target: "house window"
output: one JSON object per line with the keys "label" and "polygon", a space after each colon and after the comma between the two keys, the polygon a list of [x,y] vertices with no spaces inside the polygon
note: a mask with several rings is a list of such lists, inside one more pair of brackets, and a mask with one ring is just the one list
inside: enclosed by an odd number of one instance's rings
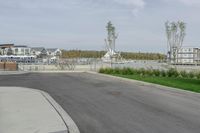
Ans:
{"label": "house window", "polygon": [[15,54],[18,54],[18,49],[16,47],[15,52]]}
{"label": "house window", "polygon": [[24,49],[21,49],[21,53],[24,54]]}
{"label": "house window", "polygon": [[29,49],[25,49],[25,55],[29,55]]}

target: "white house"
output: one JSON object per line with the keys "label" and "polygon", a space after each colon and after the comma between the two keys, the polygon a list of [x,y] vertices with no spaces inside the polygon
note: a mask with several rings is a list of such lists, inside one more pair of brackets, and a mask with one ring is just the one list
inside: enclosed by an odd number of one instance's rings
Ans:
{"label": "white house", "polygon": [[31,50],[31,55],[33,55],[39,58],[44,58],[48,56],[48,51],[43,47],[32,47]]}
{"label": "white house", "polygon": [[12,50],[8,48],[10,48],[14,47],[14,44],[0,44],[0,55],[7,55],[8,51],[9,50],[9,53],[10,51],[12,55]]}
{"label": "white house", "polygon": [[62,51],[60,49],[56,48],[50,48],[46,49],[48,53],[48,56],[53,57],[61,56],[62,55]]}
{"label": "white house", "polygon": [[21,56],[26,55],[30,55],[30,48],[24,45],[17,45],[12,47],[6,48],[4,50],[4,55],[16,55],[18,56],[23,55]]}
{"label": "white house", "polygon": [[200,48],[188,47],[183,47],[178,50],[177,59],[177,63],[184,64],[195,64],[200,63]]}
{"label": "white house", "polygon": [[13,56],[14,55],[19,55],[17,56],[24,55],[30,55],[31,49],[32,48],[22,45],[17,45],[11,48]]}

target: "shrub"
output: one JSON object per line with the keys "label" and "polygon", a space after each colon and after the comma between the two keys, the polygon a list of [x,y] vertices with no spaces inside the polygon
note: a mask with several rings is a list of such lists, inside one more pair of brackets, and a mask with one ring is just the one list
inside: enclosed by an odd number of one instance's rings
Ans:
{"label": "shrub", "polygon": [[146,75],[151,76],[155,75],[153,74],[153,70],[149,69],[150,70],[146,70]]}
{"label": "shrub", "polygon": [[199,71],[196,75],[197,79],[200,79],[200,73]]}
{"label": "shrub", "polygon": [[172,68],[167,71],[167,76],[170,77],[178,77],[179,73],[176,69]]}
{"label": "shrub", "polygon": [[138,74],[142,73],[141,72],[141,69],[135,69],[135,73]]}
{"label": "shrub", "polygon": [[105,68],[104,70],[104,68],[100,68],[99,73],[104,73]]}
{"label": "shrub", "polygon": [[121,74],[126,75],[128,75],[128,69],[127,68],[123,68],[121,71]]}
{"label": "shrub", "polygon": [[149,76],[159,76],[166,77],[166,76],[170,77],[187,78],[193,78],[200,79],[200,72],[197,73],[191,72],[188,73],[185,71],[178,72],[177,70],[172,68],[167,71],[163,70],[155,70],[157,69],[151,70],[153,69],[146,70],[143,68],[139,69],[127,68],[113,68],[115,69],[111,68],[100,68],[99,73],[112,74],[116,74],[131,75],[136,74],[142,76],[148,75]]}
{"label": "shrub", "polygon": [[167,74],[165,70],[163,70],[160,72],[160,76],[165,77],[167,76]]}
{"label": "shrub", "polygon": [[160,71],[158,70],[153,70],[153,74],[156,76],[160,76]]}
{"label": "shrub", "polygon": [[115,68],[113,72],[115,74],[120,74],[121,72],[120,68]]}
{"label": "shrub", "polygon": [[109,74],[113,74],[113,72],[114,72],[112,68],[106,68],[104,71],[104,73]]}
{"label": "shrub", "polygon": [[134,70],[130,68],[127,68],[127,74],[130,75],[134,74]]}
{"label": "shrub", "polygon": [[189,72],[189,75],[188,73],[189,78],[194,78],[195,76],[194,72]]}
{"label": "shrub", "polygon": [[188,73],[185,71],[181,71],[180,74],[183,78],[188,78]]}
{"label": "shrub", "polygon": [[181,74],[179,73],[177,77],[179,78],[183,78]]}
{"label": "shrub", "polygon": [[143,76],[145,75],[146,71],[144,68],[141,68],[141,70],[140,68],[138,72],[140,73],[137,73]]}

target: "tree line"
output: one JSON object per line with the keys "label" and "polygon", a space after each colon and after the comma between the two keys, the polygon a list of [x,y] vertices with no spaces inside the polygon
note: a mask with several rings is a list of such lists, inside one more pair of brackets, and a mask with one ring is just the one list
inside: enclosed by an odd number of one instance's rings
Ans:
{"label": "tree line", "polygon": [[121,52],[121,54],[122,58],[126,59],[141,60],[164,60],[166,56],[164,54],[156,53],[147,53],[135,52],[137,53],[131,52]]}
{"label": "tree line", "polygon": [[[103,57],[106,53],[106,51],[94,51],[90,50],[92,51],[82,50],[62,50],[62,58],[99,58]],[[124,59],[141,60],[164,60],[166,56],[164,54],[156,53],[149,53],[133,52],[121,52],[121,57]]]}

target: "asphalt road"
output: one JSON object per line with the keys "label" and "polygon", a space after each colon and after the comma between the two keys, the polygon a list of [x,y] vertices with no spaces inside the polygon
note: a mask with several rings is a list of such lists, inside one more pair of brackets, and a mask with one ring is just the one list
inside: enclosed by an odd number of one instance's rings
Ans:
{"label": "asphalt road", "polygon": [[30,73],[28,74],[4,76],[0,76],[0,86],[16,86],[34,88],[43,90],[47,92],[68,112],[79,128],[82,133],[200,133],[200,94],[195,94],[174,89],[169,89],[157,88],[150,86],[144,86],[132,83],[120,81],[114,79],[87,73],[76,73],[54,74],[42,74]]}

